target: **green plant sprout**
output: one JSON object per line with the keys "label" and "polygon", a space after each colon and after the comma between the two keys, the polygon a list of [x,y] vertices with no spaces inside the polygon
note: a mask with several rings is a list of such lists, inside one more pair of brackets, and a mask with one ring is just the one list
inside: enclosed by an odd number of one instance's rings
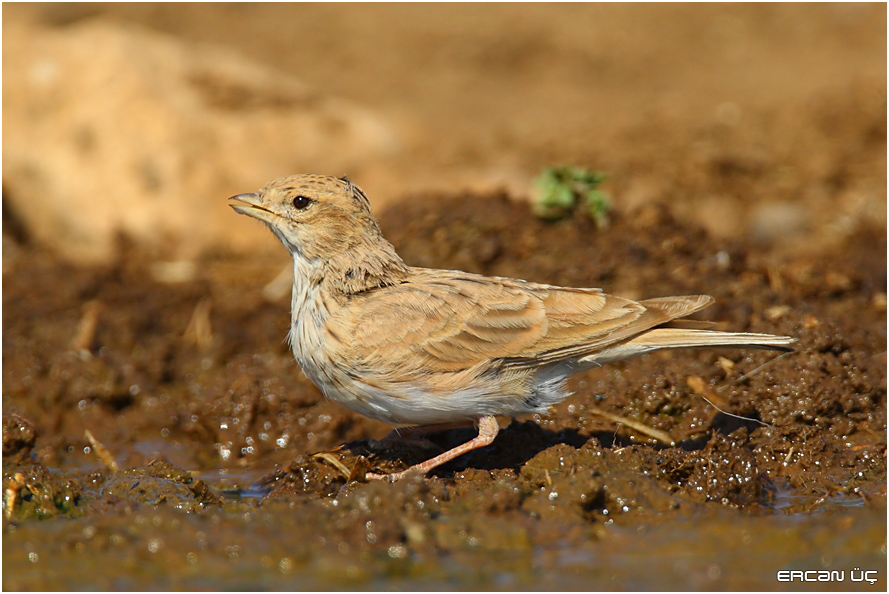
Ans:
{"label": "green plant sprout", "polygon": [[532,203],[532,209],[535,215],[546,220],[556,220],[570,216],[582,201],[584,211],[594,222],[599,229],[609,225],[609,214],[612,208],[610,197],[597,187],[607,178],[604,173],[579,167],[567,166],[548,167],[535,179],[535,191]]}

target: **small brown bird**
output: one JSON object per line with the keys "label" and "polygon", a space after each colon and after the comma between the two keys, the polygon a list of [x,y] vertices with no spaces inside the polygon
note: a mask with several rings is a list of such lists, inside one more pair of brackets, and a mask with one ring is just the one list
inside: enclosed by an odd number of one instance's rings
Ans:
{"label": "small brown bird", "polygon": [[297,175],[275,179],[257,192],[232,196],[234,210],[264,222],[292,254],[294,265],[291,324],[288,337],[298,364],[326,397],[367,416],[394,425],[416,425],[398,432],[412,434],[477,422],[479,433],[474,439],[402,472],[387,475],[367,474],[367,478],[400,478],[412,470],[424,473],[467,452],[491,444],[499,430],[495,417],[545,412],[570,394],[564,385],[568,376],[578,371],[666,348],[703,347],[742,347],[787,350],[794,338],[764,334],[720,332],[700,329],[701,323],[680,319],[709,305],[714,299],[704,295],[655,298],[637,302],[590,288],[569,288],[457,271],[417,268],[406,265],[382,235],[364,192],[346,179],[317,175]]}

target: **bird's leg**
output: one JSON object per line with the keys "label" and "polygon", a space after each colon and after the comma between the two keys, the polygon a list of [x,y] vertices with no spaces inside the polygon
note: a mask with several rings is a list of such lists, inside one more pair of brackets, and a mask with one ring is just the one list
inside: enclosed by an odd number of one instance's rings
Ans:
{"label": "bird's leg", "polygon": [[[491,444],[500,430],[495,416],[485,416],[478,419],[479,434],[471,440],[424,462],[413,466],[405,471],[389,474],[366,473],[366,479],[371,480],[387,479],[392,481],[400,479],[411,473],[425,474],[431,470],[468,452]],[[418,429],[413,426],[407,429]]]}

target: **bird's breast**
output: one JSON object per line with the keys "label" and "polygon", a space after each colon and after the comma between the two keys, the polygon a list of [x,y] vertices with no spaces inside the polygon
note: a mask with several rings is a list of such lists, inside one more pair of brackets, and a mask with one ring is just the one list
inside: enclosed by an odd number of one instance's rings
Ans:
{"label": "bird's breast", "polygon": [[319,290],[317,286],[299,292],[295,283],[291,311],[291,323],[288,338],[296,359],[306,373],[315,384],[321,387],[324,382],[324,371],[327,366],[327,347],[324,343],[324,326],[327,321],[329,314],[318,294]]}
{"label": "bird's breast", "polygon": [[288,337],[294,356],[308,377],[320,388],[326,392],[326,386],[330,381],[329,375],[331,366],[330,355],[331,348],[326,342],[328,335],[324,330],[330,316],[328,302],[322,294],[321,272],[319,266],[313,266],[300,258],[294,257],[294,280],[291,307],[291,321]]}

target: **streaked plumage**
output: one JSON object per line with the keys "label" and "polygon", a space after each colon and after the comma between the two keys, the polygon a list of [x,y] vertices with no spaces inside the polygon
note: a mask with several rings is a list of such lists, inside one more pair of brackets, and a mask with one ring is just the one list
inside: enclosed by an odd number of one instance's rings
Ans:
{"label": "streaked plumage", "polygon": [[407,267],[381,234],[364,193],[348,180],[316,175],[298,175],[273,180],[257,193],[235,196],[234,210],[265,222],[291,253],[295,264],[290,340],[296,360],[325,396],[370,417],[392,424],[432,425],[479,421],[479,438],[413,468],[425,472],[469,450],[490,443],[498,431],[494,416],[541,412],[568,396],[563,382],[576,371],[665,348],[713,347],[786,348],[794,339],[764,334],[718,332],[700,328],[708,323],[680,319],[713,303],[710,296],[663,297],[638,302],[604,294],[598,289],[568,288],[454,271]]}

